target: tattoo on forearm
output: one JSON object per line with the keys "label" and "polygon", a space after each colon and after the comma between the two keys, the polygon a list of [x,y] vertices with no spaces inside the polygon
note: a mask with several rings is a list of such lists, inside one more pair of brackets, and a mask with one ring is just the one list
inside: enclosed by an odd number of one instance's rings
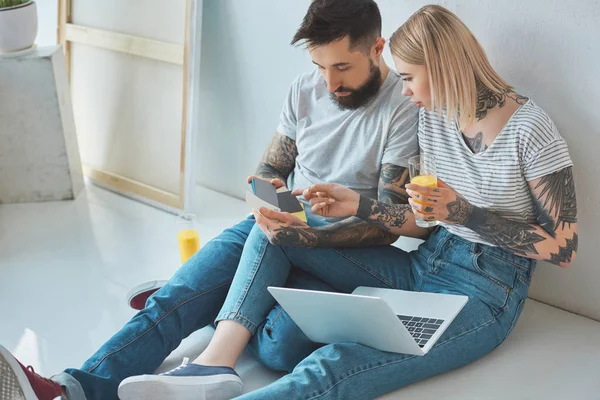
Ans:
{"label": "tattoo on forearm", "polygon": [[494,245],[522,255],[533,254],[539,254],[535,247],[536,244],[545,240],[545,238],[535,232],[536,228],[529,224],[508,220],[498,216],[493,213],[478,207],[473,207],[470,217],[465,226],[476,232],[485,240]]}
{"label": "tattoo on forearm", "polygon": [[361,196],[359,202],[357,216],[363,220],[372,222],[384,229],[389,231],[392,228],[401,228],[407,221],[407,214],[413,212],[410,206],[406,204],[401,204],[393,205],[385,204],[369,198],[365,196]]}
{"label": "tattoo on forearm", "polygon": [[378,195],[379,201],[389,204],[408,204],[408,196],[405,190],[405,186],[409,179],[409,173],[407,168],[398,166],[393,164],[383,164],[380,175],[380,179],[378,187]]}
{"label": "tattoo on forearm", "polygon": [[271,240],[272,244],[284,246],[303,247],[316,247],[317,243],[317,237],[313,231],[302,226],[295,226],[283,226],[271,232],[272,236]]}
{"label": "tattoo on forearm", "polygon": [[447,208],[449,212],[447,219],[449,222],[453,222],[457,224],[464,225],[466,224],[470,217],[473,209],[473,207],[465,198],[458,194],[456,201],[447,204]]}
{"label": "tattoo on forearm", "polygon": [[383,230],[377,226],[362,220],[356,217],[352,217],[342,221],[322,227],[315,228],[317,239],[316,247],[323,247],[327,248],[336,247],[359,247],[389,245],[396,241],[398,236]]}
{"label": "tattoo on forearm", "polygon": [[284,135],[277,133],[273,138],[269,146],[264,154],[260,165],[257,170],[257,175],[270,178],[282,178],[285,180],[294,169],[295,160],[298,153],[295,141]]}
{"label": "tattoo on forearm", "polygon": [[574,180],[571,167],[568,167],[549,175],[542,177],[535,188],[539,193],[536,203],[538,215],[538,221],[543,228],[555,238],[557,229],[564,229],[567,224],[569,228],[570,225],[577,222],[577,210],[575,188]]}
{"label": "tattoo on forearm", "polygon": [[572,239],[566,239],[566,243],[565,247],[559,247],[559,250],[558,254],[551,253],[550,258],[548,261],[554,264],[559,265],[562,263],[570,263],[573,255],[577,251],[578,245],[578,236],[575,232]]}

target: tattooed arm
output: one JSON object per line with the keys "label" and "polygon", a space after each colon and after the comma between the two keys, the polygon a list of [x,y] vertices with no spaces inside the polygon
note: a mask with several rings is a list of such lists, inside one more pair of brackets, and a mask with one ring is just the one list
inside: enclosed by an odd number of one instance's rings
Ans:
{"label": "tattooed arm", "polygon": [[295,164],[295,160],[298,153],[295,141],[292,139],[280,133],[276,133],[264,154],[255,174],[257,176],[268,180],[275,179],[279,179],[285,184],[289,175],[293,171]]}
{"label": "tattooed arm", "polygon": [[[350,217],[338,222],[318,227],[311,227],[301,222],[283,214],[266,210],[261,210],[265,218],[255,214],[257,221],[269,239],[272,244],[301,247],[361,247],[383,245],[389,245],[397,240],[398,235],[380,227],[356,217]],[[406,205],[408,196],[405,191],[405,186],[408,181],[408,172],[406,168],[390,164],[384,164],[381,169],[378,187],[378,196],[380,201],[389,204],[402,202]],[[320,201],[318,196],[304,196],[314,204]],[[295,196],[302,193],[295,190]]]}
{"label": "tattooed arm", "polygon": [[[321,227],[315,229],[317,236],[317,240],[316,247],[358,247],[393,244],[400,236],[357,217],[351,217],[342,221]],[[383,203],[390,204],[408,204],[408,195],[406,194],[405,187],[409,180],[409,174],[407,168],[388,163],[382,165],[378,186],[378,200]]]}
{"label": "tattooed arm", "polygon": [[480,234],[483,238],[491,243],[520,255],[530,258],[547,261],[562,267],[569,267],[576,256],[578,244],[577,207],[574,181],[571,167],[569,167],[529,182],[533,199],[536,206],[536,215],[538,224],[528,224],[515,222],[498,216],[492,212],[473,206],[465,226]]}
{"label": "tattooed arm", "polygon": [[575,188],[571,166],[556,172],[534,180],[529,183],[532,197],[536,207],[537,225],[518,222],[502,217],[486,209],[472,205],[461,195],[445,184],[438,189],[419,187],[417,191],[410,185],[407,191],[411,197],[433,205],[432,207],[423,206],[410,200],[410,203],[418,216],[427,219],[435,219],[449,223],[463,225],[476,232],[486,241],[521,256],[539,260],[544,260],[563,267],[568,267],[575,258],[578,244],[577,212]]}

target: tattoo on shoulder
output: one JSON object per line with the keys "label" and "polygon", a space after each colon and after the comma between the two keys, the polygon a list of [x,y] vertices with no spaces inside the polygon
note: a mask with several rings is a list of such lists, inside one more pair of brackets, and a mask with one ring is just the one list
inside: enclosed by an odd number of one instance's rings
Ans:
{"label": "tattoo on shoulder", "polygon": [[389,204],[408,204],[408,196],[405,190],[405,186],[409,179],[408,168],[402,167],[392,164],[383,164],[380,173],[380,181],[378,187],[378,196],[380,201]]}
{"label": "tattoo on shoulder", "polygon": [[524,105],[529,99],[530,98],[521,95],[513,91],[509,91],[507,94],[507,97],[515,101],[516,103],[520,105]]}
{"label": "tattoo on shoulder", "polygon": [[478,84],[477,95],[478,102],[476,110],[476,117],[478,121],[486,117],[488,110],[492,109],[498,105],[501,109],[505,105],[506,97],[506,92],[498,93],[492,91],[482,84]]}
{"label": "tattoo on shoulder", "polygon": [[538,221],[543,228],[550,234],[554,236],[557,229],[564,229],[565,227],[577,222],[577,211],[575,187],[573,175],[572,171],[572,167],[568,167],[554,173],[542,177],[535,187],[539,192],[536,201],[536,206],[538,213]]}

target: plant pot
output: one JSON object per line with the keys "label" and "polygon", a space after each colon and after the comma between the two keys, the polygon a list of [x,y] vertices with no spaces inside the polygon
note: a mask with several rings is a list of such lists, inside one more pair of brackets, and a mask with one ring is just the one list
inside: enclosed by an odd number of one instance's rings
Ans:
{"label": "plant pot", "polygon": [[18,6],[0,9],[0,54],[21,51],[32,47],[36,38],[38,29],[37,8],[35,1]]}

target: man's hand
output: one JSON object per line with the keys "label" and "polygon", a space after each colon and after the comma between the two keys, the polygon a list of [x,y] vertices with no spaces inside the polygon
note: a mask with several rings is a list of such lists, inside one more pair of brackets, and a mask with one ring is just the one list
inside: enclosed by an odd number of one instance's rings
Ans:
{"label": "man's hand", "polygon": [[295,247],[315,247],[317,244],[317,237],[312,228],[293,215],[283,212],[279,212],[262,207],[260,211],[252,210],[257,224],[265,234],[272,245],[281,245]]}
{"label": "man's hand", "polygon": [[255,175],[252,175],[247,178],[247,183],[250,184],[253,178],[254,179],[259,179],[270,183],[275,186],[276,190],[282,187],[286,187],[286,183],[282,180],[278,178],[276,178],[270,179]]}
{"label": "man's hand", "polygon": [[412,184],[406,185],[408,195],[410,196],[409,203],[413,210],[415,217],[428,221],[438,221],[450,224],[466,225],[472,212],[473,207],[465,198],[438,178],[438,188]]}
{"label": "man's hand", "polygon": [[295,189],[291,194],[297,196],[301,195],[311,204],[313,212],[325,217],[346,217],[356,215],[359,203],[360,195],[356,192],[339,184],[317,184],[305,189]]}

